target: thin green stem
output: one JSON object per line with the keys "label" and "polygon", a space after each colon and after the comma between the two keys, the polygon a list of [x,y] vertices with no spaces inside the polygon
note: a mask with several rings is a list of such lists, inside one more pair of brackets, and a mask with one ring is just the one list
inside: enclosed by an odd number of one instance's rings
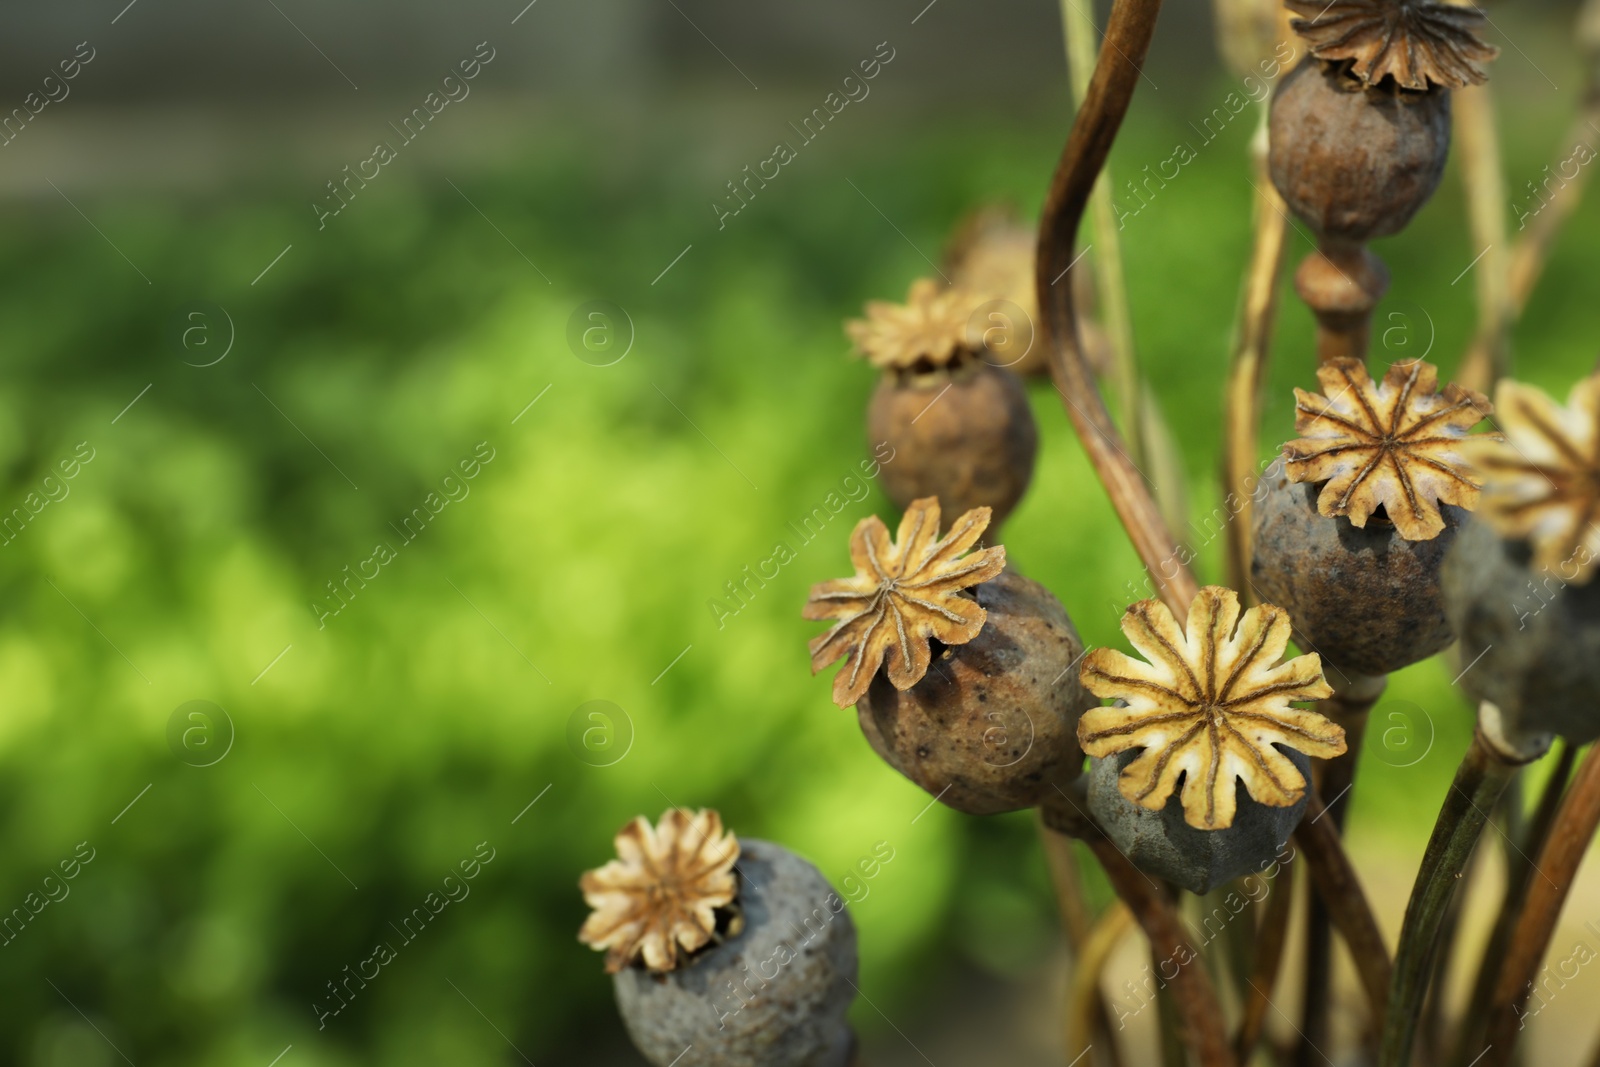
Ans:
{"label": "thin green stem", "polygon": [[1480,730],[1459,766],[1430,838],[1405,915],[1385,1015],[1379,1067],[1407,1067],[1437,948],[1437,940],[1458,880],[1497,800],[1521,764],[1509,762],[1485,741]]}

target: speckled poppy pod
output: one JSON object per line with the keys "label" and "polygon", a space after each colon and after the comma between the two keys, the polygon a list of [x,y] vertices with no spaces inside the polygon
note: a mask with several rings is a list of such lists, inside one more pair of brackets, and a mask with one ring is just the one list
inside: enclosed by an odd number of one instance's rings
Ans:
{"label": "speckled poppy pod", "polygon": [[717,812],[672,809],[653,827],[641,816],[622,828],[615,841],[618,858],[584,874],[579,885],[593,910],[578,936],[585,944],[605,951],[621,1016],[634,1044],[654,1067],[847,1067],[855,1041],[844,1017],[854,995],[857,973],[856,932],[843,900],[813,866],[778,845],[725,833]]}
{"label": "speckled poppy pod", "polygon": [[1497,412],[1506,440],[1476,444],[1473,451],[1486,483],[1480,521],[1462,535],[1446,562],[1442,581],[1451,621],[1460,635],[1464,670],[1459,683],[1474,697],[1497,705],[1508,730],[1526,734],[1557,733],[1578,745],[1600,737],[1600,581],[1596,580],[1600,543],[1600,377],[1599,373],[1577,383],[1565,407],[1534,386],[1504,379],[1496,391]]}
{"label": "speckled poppy pod", "polygon": [[849,322],[846,329],[862,355],[884,372],[867,409],[869,440],[886,441],[895,449],[895,461],[884,466],[880,479],[890,499],[901,509],[920,497],[934,496],[958,512],[988,506],[997,525],[1014,509],[1029,485],[1037,449],[1037,431],[1020,378],[1000,365],[1005,360],[987,351],[980,308],[989,297],[922,279],[912,285],[905,304],[870,301],[865,319]]}
{"label": "speckled poppy pod", "polygon": [[1284,79],[1272,106],[1270,166],[1274,182],[1293,210],[1322,236],[1358,242],[1400,231],[1438,186],[1450,144],[1450,90],[1486,81],[1485,66],[1498,52],[1476,36],[1484,17],[1475,9],[1425,0],[1290,0],[1287,6],[1299,15],[1291,25],[1309,45],[1310,56]]}
{"label": "speckled poppy pod", "polygon": [[857,575],[814,585],[805,608],[806,618],[839,620],[811,642],[813,672],[847,656],[834,681],[834,701],[843,708],[855,703],[859,725],[871,745],[890,765],[950,807],[972,814],[989,814],[1032,807],[1058,777],[1077,777],[1082,761],[1073,730],[1086,698],[1069,669],[1082,652],[1082,643],[1060,603],[1040,585],[1005,569],[1003,546],[972,550],[988,525],[988,508],[964,513],[939,540],[939,502],[923,498],[908,507],[895,542],[877,517],[862,519],[851,536],[851,554]]}
{"label": "speckled poppy pod", "polygon": [[1084,712],[1077,725],[1080,744],[1093,759],[1088,788],[1090,811],[1103,830],[1140,868],[1198,893],[1255,869],[1279,852],[1305,809],[1308,756],[1328,758],[1345,752],[1344,731],[1319,713],[1290,706],[1331,695],[1315,653],[1282,661],[1292,632],[1286,612],[1276,606],[1259,605],[1242,612],[1237,594],[1223,587],[1203,587],[1192,604],[1185,627],[1159,599],[1136,602],[1124,615],[1121,628],[1143,660],[1106,647],[1089,652],[1081,666],[1082,684],[1094,694],[1117,703]]}
{"label": "speckled poppy pod", "polygon": [[1252,578],[1260,597],[1287,608],[1301,644],[1320,653],[1332,667],[1378,677],[1439,652],[1454,640],[1439,586],[1439,567],[1479,499],[1480,487],[1467,447],[1473,436],[1497,439],[1498,433],[1472,435],[1472,429],[1493,411],[1485,396],[1452,383],[1439,391],[1436,368],[1419,360],[1394,364],[1380,383],[1372,381],[1359,361],[1338,360],[1319,366],[1320,394],[1296,390],[1296,430],[1304,436],[1283,446],[1284,465],[1263,479],[1264,495],[1255,512]]}

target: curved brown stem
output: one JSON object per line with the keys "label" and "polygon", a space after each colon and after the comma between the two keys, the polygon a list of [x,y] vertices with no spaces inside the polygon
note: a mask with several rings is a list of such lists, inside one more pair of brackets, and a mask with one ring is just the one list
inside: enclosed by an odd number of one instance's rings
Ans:
{"label": "curved brown stem", "polygon": [[1508,1063],[1523,1021],[1519,1017],[1539,964],[1543,959],[1578,868],[1600,822],[1600,746],[1588,752],[1562,801],[1554,825],[1533,866],[1537,874],[1531,881],[1525,904],[1515,926],[1492,1000],[1486,1036],[1488,1050],[1483,1059],[1484,1067],[1494,1067]]}
{"label": "curved brown stem", "polygon": [[1050,350],[1052,377],[1079,438],[1162,599],[1182,615],[1198,589],[1187,565],[1186,550],[1180,551],[1106,407],[1082,348],[1069,275],[1074,266],[1076,234],[1093,188],[1136,89],[1160,7],[1160,0],[1116,0],[1112,7],[1098,61],[1082,105],[1073,124],[1044,206],[1036,266],[1036,284],[1044,334]]}
{"label": "curved brown stem", "polygon": [[1270,996],[1278,977],[1293,905],[1294,866],[1283,867],[1272,883],[1271,897],[1257,933],[1255,957],[1244,1000],[1241,1020],[1234,1041],[1235,1055],[1241,1064],[1248,1063],[1260,1038],[1267,1011],[1271,1005]]}
{"label": "curved brown stem", "polygon": [[1184,1042],[1196,1055],[1202,1067],[1234,1067],[1235,1063],[1216,990],[1196,948],[1189,941],[1175,908],[1162,889],[1140,871],[1105,837],[1093,837],[1087,842],[1101,863],[1114,889],[1142,927],[1158,960],[1157,979],[1167,984],[1182,1020]]}
{"label": "curved brown stem", "polygon": [[1387,949],[1370,905],[1353,868],[1341,845],[1338,832],[1314,788],[1310,792],[1305,815],[1294,834],[1295,843],[1305,854],[1315,890],[1324,902],[1334,925],[1349,947],[1359,976],[1370,1003],[1373,1020],[1381,1018],[1388,1000],[1392,969]]}

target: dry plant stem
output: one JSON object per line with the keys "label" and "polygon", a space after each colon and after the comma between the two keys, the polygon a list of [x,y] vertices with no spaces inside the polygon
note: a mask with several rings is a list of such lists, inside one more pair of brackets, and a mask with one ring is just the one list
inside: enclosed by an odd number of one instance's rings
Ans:
{"label": "dry plant stem", "polygon": [[1408,1063],[1438,944],[1438,936],[1457,883],[1491,811],[1507,783],[1520,767],[1485,738],[1481,724],[1455,775],[1428,843],[1405,915],[1387,1004],[1379,1063],[1381,1067],[1405,1067]]}
{"label": "dry plant stem", "polygon": [[1456,379],[1474,390],[1486,391],[1508,371],[1510,326],[1512,317],[1504,204],[1507,200],[1490,84],[1483,84],[1454,91],[1452,101],[1454,133],[1467,202],[1469,231],[1474,252],[1483,254],[1473,270],[1478,312],[1477,332]]}
{"label": "dry plant stem", "polygon": [[1361,982],[1370,1002],[1374,1020],[1381,1016],[1388,1001],[1391,983],[1391,966],[1384,941],[1370,905],[1347,855],[1343,849],[1338,831],[1315,789],[1311,793],[1305,815],[1294,834],[1295,843],[1305,856],[1315,890],[1326,904],[1334,924],[1350,949]]}
{"label": "dry plant stem", "polygon": [[[1345,729],[1346,753],[1322,764],[1316,796],[1328,798],[1326,819],[1335,837],[1342,834],[1370,710],[1386,689],[1387,678],[1341,673],[1333,696],[1318,702],[1317,710]],[[1328,1044],[1329,1012],[1332,1000],[1332,968],[1333,958],[1329,906],[1321,890],[1321,880],[1314,879],[1314,889],[1308,900],[1304,990],[1297,1063],[1309,1065],[1322,1061],[1320,1049]],[[1372,1013],[1375,1020],[1381,1015],[1381,1001]],[[1309,811],[1302,824],[1313,817]]]}
{"label": "dry plant stem", "polygon": [[[1090,967],[1087,957],[1093,931],[1099,928],[1091,913],[1082,882],[1081,870],[1069,836],[1055,832],[1046,826],[1037,807],[1035,818],[1055,891],[1064,935],[1073,958],[1075,980]],[[1090,1039],[1103,1053],[1102,1060],[1114,1067],[1121,1066],[1120,1050],[1115,1040],[1111,1016],[1097,980],[1103,961],[1092,969],[1095,980],[1088,992],[1092,997],[1090,1027],[1079,1032],[1090,1035]],[[1075,995],[1073,985],[1068,983],[1068,1049],[1075,1048],[1071,1039]],[[1111,910],[1122,907],[1119,902]]]}
{"label": "dry plant stem", "polygon": [[[1578,206],[1588,181],[1590,168],[1584,167],[1560,189],[1553,191],[1547,204],[1527,223],[1522,237],[1510,248],[1508,294],[1512,315],[1520,315],[1541,275],[1562,227]],[[1572,123],[1562,144],[1562,154],[1557,165],[1571,155],[1574,143],[1594,143],[1596,126],[1600,124],[1600,84],[1591,84],[1587,91],[1591,101]]]}
{"label": "dry plant stem", "polygon": [[[1536,197],[1541,206],[1527,218],[1519,217],[1519,236],[1508,248],[1504,269],[1506,332],[1521,315],[1547,263],[1553,247],[1566,222],[1581,201],[1592,167],[1580,166],[1572,177],[1560,173],[1563,184],[1555,190],[1546,189]],[[1565,134],[1551,168],[1559,172],[1570,158],[1575,145],[1597,146],[1596,134],[1600,129],[1600,0],[1585,0],[1577,19],[1576,36],[1587,77],[1580,96],[1581,107]],[[1502,351],[1496,354],[1485,342],[1493,339],[1480,329],[1462,360],[1458,381],[1481,392],[1494,376],[1494,356],[1504,357],[1504,337],[1499,338]],[[1455,102],[1459,131],[1463,132],[1460,124],[1460,105],[1467,93],[1459,93]],[[1514,202],[1524,201],[1525,192],[1519,189],[1512,194]],[[1495,211],[1504,200],[1503,196],[1495,201]],[[1469,176],[1469,198],[1474,198]]]}
{"label": "dry plant stem", "polygon": [[1517,849],[1508,854],[1507,882],[1500,912],[1485,947],[1463,1019],[1465,1024],[1450,1062],[1464,1067],[1483,1045],[1482,1037],[1489,1004],[1516,921],[1524,906],[1531,880],[1535,875],[1531,857],[1540,853],[1552,828],[1576,755],[1576,749],[1569,744],[1563,744],[1524,838]]}
{"label": "dry plant stem", "polygon": [[1244,1000],[1239,1027],[1234,1040],[1235,1055],[1241,1065],[1249,1062],[1260,1037],[1282,960],[1292,908],[1295,866],[1282,867],[1272,884],[1267,907],[1256,936],[1256,953]]}
{"label": "dry plant stem", "polygon": [[1079,337],[1070,281],[1076,234],[1091,192],[1136,89],[1160,7],[1160,0],[1116,0],[1111,10],[1100,55],[1087,92],[1073,124],[1049,192],[1042,217],[1036,279],[1043,331],[1050,350],[1052,375],[1068,415],[1108,495],[1163,600],[1177,612],[1184,613],[1198,589],[1138,467],[1132,462],[1095,382]]}
{"label": "dry plant stem", "polygon": [[1180,918],[1162,887],[1137,870],[1107,838],[1095,837],[1088,842],[1104,868],[1114,889],[1136,918],[1150,942],[1153,953],[1165,967],[1158,973],[1165,979],[1165,971],[1177,968],[1168,985],[1182,1020],[1184,1041],[1203,1067],[1231,1067],[1235,1065],[1215,987],[1196,950],[1187,937]]}
{"label": "dry plant stem", "polygon": [[1035,820],[1056,896],[1064,936],[1074,956],[1080,954],[1095,922],[1083,888],[1080,869],[1072,849],[1072,837],[1052,831],[1046,824],[1036,807]]}
{"label": "dry plant stem", "polygon": [[1100,980],[1107,962],[1121,940],[1133,927],[1133,915],[1120,900],[1108,908],[1091,928],[1078,953],[1068,989],[1065,1028],[1065,1055],[1068,1063],[1077,1063],[1088,1050],[1108,1039],[1099,1033],[1104,1006]]}
{"label": "dry plant stem", "polygon": [[1600,821],[1600,746],[1590,748],[1562,801],[1549,835],[1533,864],[1539,875],[1530,881],[1524,906],[1514,928],[1491,1000],[1486,1038],[1489,1050],[1483,1060],[1484,1067],[1495,1067],[1508,1063],[1520,1030],[1518,1010],[1524,1004],[1530,984],[1544,956],[1580,863]]}
{"label": "dry plant stem", "polygon": [[[1187,1057],[1181,1029],[1182,1023],[1171,989],[1158,986],[1156,993],[1158,1032],[1158,1041],[1162,1067],[1187,1067]],[[1159,967],[1162,958],[1152,950],[1151,967]]]}
{"label": "dry plant stem", "polygon": [[1287,210],[1271,181],[1266,160],[1265,111],[1251,150],[1255,189],[1252,251],[1245,278],[1225,396],[1223,455],[1223,485],[1239,508],[1225,530],[1228,586],[1243,591],[1250,589],[1248,578],[1251,556],[1252,492],[1259,452],[1260,396],[1269,361],[1272,333],[1276,317],[1278,282],[1282,270],[1287,232]]}
{"label": "dry plant stem", "polygon": [[[1095,250],[1089,258],[1095,275],[1101,321],[1110,339],[1117,394],[1132,461],[1141,467],[1145,465],[1145,433],[1143,425],[1142,384],[1132,340],[1132,328],[1109,170],[1104,168],[1094,186],[1090,206]],[[1065,35],[1069,74],[1074,100],[1081,107],[1084,103],[1095,62],[1094,48],[1099,32],[1094,20],[1093,6],[1073,0],[1061,0],[1060,8]]]}

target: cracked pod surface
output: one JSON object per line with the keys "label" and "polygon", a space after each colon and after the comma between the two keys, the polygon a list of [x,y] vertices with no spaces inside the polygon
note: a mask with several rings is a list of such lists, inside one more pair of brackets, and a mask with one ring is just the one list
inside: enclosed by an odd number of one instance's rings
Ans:
{"label": "cracked pod surface", "polygon": [[[1091,759],[1088,781],[1088,806],[1096,821],[1113,843],[1142,871],[1199,894],[1247,874],[1260,872],[1278,855],[1302,817],[1308,802],[1306,794],[1290,807],[1273,807],[1254,801],[1240,782],[1233,824],[1221,830],[1197,829],[1186,822],[1180,793],[1175,791],[1160,810],[1153,811],[1127,799],[1118,787],[1121,773],[1140,753],[1128,750],[1112,757]],[[1280,746],[1280,751],[1309,781],[1310,759],[1297,751]]]}
{"label": "cracked pod surface", "polygon": [[1388,522],[1370,521],[1360,529],[1343,517],[1325,517],[1318,512],[1319,486],[1314,483],[1291,483],[1281,470],[1262,480],[1267,492],[1255,507],[1252,581],[1260,597],[1289,611],[1298,645],[1321,654],[1330,667],[1377,677],[1441,652],[1455,637],[1446,615],[1439,576],[1443,560],[1471,514],[1448,503],[1439,507],[1445,526],[1438,535],[1426,541],[1408,541]]}
{"label": "cracked pod surface", "polygon": [[845,1017],[857,983],[856,932],[844,901],[814,866],[780,846],[756,839],[740,838],[739,903],[743,926],[740,931],[698,952],[677,969],[660,975],[638,966],[629,966],[613,976],[616,999],[629,1036],[653,1067],[847,1067],[853,1042]]}
{"label": "cracked pod surface", "polygon": [[1060,602],[1040,584],[1009,570],[971,590],[988,615],[981,632],[967,644],[944,647],[920,682],[898,691],[880,671],[856,706],[860,728],[875,751],[890,765],[946,805],[969,814],[992,814],[1032,807],[1059,777],[1066,781],[1078,775],[1083,757],[1075,739],[1078,716],[1089,702],[1072,666],[1083,653],[1083,644]]}
{"label": "cracked pod surface", "polygon": [[1541,565],[1527,541],[1501,539],[1486,523],[1478,522],[1465,529],[1444,565],[1443,586],[1447,610],[1460,638],[1461,663],[1468,665],[1458,683],[1475,698],[1496,704],[1510,729],[1523,733],[1557,733],[1576,746],[1600,738],[1600,582],[1575,583],[1576,557],[1566,571]]}

